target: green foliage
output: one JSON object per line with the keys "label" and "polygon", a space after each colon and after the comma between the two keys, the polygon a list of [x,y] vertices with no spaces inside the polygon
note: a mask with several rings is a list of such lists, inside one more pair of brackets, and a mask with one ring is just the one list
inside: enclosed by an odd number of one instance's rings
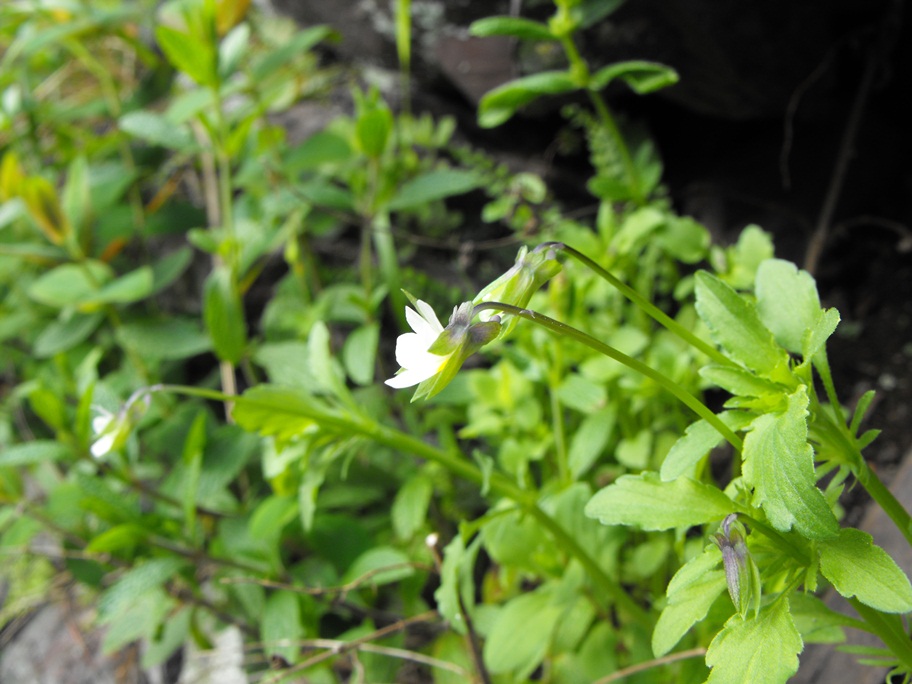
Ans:
{"label": "green foliage", "polygon": [[[161,662],[188,639],[205,647],[230,623],[244,631],[259,656],[317,681],[343,681],[341,670],[327,665],[347,655],[366,681],[395,680],[405,648],[416,650],[440,683],[488,677],[500,682],[592,682],[633,666],[651,666],[641,681],[786,681],[805,642],[842,642],[845,626],[863,626],[881,637],[885,648],[866,653],[904,674],[912,671],[912,655],[901,614],[912,611],[912,589],[904,572],[867,534],[841,525],[839,497],[854,477],[910,536],[909,518],[874,477],[861,452],[877,432],[858,433],[873,396],[862,397],[849,419],[838,401],[825,354],[840,315],[822,307],[813,277],[775,256],[770,236],[752,225],[729,247],[712,246],[706,228],[672,210],[661,185],[662,163],[649,137],[615,118],[603,96],[616,80],[641,95],[675,83],[678,74],[663,65],[634,60],[591,70],[576,48],[576,35],[619,7],[618,0],[558,0],[550,20],[490,16],[472,25],[473,34],[555,42],[567,57],[567,69],[525,75],[486,95],[477,113],[482,126],[499,126],[541,97],[584,91],[594,108],[568,107],[567,122],[585,138],[594,172],[586,186],[599,206],[592,220],[570,219],[538,176],[497,165],[486,152],[454,144],[455,120],[394,111],[376,88],[351,88],[353,109],[297,145],[269,116],[339,85],[338,72],[323,67],[313,48],[337,36],[328,26],[298,28],[255,12],[246,0],[112,3],[27,8],[21,2],[0,5],[0,357],[10,383],[0,405],[0,548],[12,590],[11,610],[28,608],[62,571],[94,595],[109,652],[142,639],[146,664]],[[448,203],[469,192],[487,197],[480,218],[511,230],[523,245],[514,264],[486,287],[439,248],[432,263],[419,245],[449,246],[465,220]],[[393,362],[422,371],[416,403],[377,382],[393,377]],[[409,1],[397,2],[396,40],[404,75],[411,59]],[[837,615],[813,595],[828,583],[854,603],[859,619]],[[732,465],[722,480],[708,458],[725,444]],[[731,395],[715,413],[701,401],[707,388]],[[647,661],[701,647],[706,660]],[[43,558],[37,535],[56,540],[55,565]],[[433,327],[428,309],[455,314]],[[407,297],[422,315],[404,313]]]}

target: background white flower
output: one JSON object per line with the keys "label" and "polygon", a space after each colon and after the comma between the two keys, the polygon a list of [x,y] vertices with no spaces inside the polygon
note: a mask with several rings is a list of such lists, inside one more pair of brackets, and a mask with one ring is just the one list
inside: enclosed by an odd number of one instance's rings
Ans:
{"label": "background white flower", "polygon": [[113,447],[118,434],[118,426],[114,424],[116,416],[110,413],[104,412],[92,419],[92,429],[97,438],[92,444],[90,449],[92,454],[95,458],[99,458],[110,452]]}

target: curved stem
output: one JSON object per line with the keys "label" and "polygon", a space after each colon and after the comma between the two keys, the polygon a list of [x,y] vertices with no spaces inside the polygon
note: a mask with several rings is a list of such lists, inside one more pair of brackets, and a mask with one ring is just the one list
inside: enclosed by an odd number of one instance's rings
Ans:
{"label": "curved stem", "polygon": [[[569,555],[576,558],[584,567],[598,586],[613,600],[617,607],[643,626],[651,628],[653,623],[651,618],[598,563],[559,523],[540,506],[537,492],[522,489],[499,472],[484,473],[459,450],[445,450],[391,427],[383,425],[363,416],[345,415],[315,406],[296,403],[287,410],[312,419],[325,430],[350,436],[359,435],[396,450],[439,464],[455,475],[511,500],[532,516],[552,535],[559,546]],[[188,386],[162,385],[156,389],[218,401],[224,401],[230,397],[218,391]],[[237,402],[245,401],[242,395]]]}
{"label": "curved stem", "polygon": [[674,334],[704,354],[716,363],[727,366],[737,366],[737,364],[726,357],[713,346],[695,335],[654,305],[648,298],[644,297],[634,289],[624,283],[590,258],[577,250],[563,243],[557,243],[561,247],[556,247],[590,269],[614,287],[624,296],[657,322]]}
{"label": "curved stem", "polygon": [[475,306],[474,313],[489,309],[496,310],[523,318],[543,326],[556,334],[571,338],[623,364],[656,382],[714,427],[740,454],[742,447],[742,440],[696,397],[671,379],[647,365],[627,355],[591,336],[573,327],[534,311],[498,302],[486,302]]}

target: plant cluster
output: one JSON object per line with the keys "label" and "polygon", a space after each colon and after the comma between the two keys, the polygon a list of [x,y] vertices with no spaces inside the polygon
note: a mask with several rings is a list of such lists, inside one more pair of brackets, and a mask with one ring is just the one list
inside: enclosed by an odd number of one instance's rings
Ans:
{"label": "plant cluster", "polygon": [[[227,627],[241,631],[251,646],[244,667],[265,681],[393,681],[407,660],[435,682],[783,682],[796,672],[804,643],[844,641],[846,627],[873,632],[884,644],[859,655],[910,681],[912,648],[903,615],[912,611],[912,588],[903,572],[869,535],[841,524],[840,496],[847,484],[860,483],[912,542],[912,522],[861,455],[877,432],[860,430],[871,393],[849,412],[839,401],[825,352],[840,315],[822,307],[812,276],[776,258],[769,235],[753,225],[730,247],[713,246],[704,226],[675,212],[661,187],[662,163],[650,140],[625,134],[603,96],[612,83],[646,94],[678,80],[673,69],[649,62],[623,62],[592,70],[577,50],[578,35],[620,5],[614,0],[557,0],[549,22],[497,16],[474,23],[473,34],[552,43],[565,55],[566,68],[523,76],[489,93],[479,105],[479,125],[497,127],[540,96],[582,94],[566,114],[587,140],[593,172],[587,187],[599,206],[591,221],[568,218],[535,174],[512,174],[481,152],[453,143],[454,121],[393,111],[376,89],[353,86],[353,110],[299,144],[288,144],[273,115],[337,86],[346,75],[321,63],[317,46],[336,37],[329,27],[298,28],[252,11],[247,0],[38,3],[22,0],[0,6],[0,360],[0,550],[12,589],[0,623],[38,599],[57,574],[73,579],[94,599],[109,651],[141,639],[144,666],[159,664],[189,640],[206,648]],[[448,284],[436,273],[407,267],[422,241],[444,242],[465,220],[445,200],[469,192],[487,193],[482,220],[502,223],[524,241],[513,266],[487,286]],[[399,0],[396,38],[407,86],[410,2]],[[850,600],[857,616],[838,615],[817,597],[828,585]],[[49,533],[55,545],[33,543]]]}

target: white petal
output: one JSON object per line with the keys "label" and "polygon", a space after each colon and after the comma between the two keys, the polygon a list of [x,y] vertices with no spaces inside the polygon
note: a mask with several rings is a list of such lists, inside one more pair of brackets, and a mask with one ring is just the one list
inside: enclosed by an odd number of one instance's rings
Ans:
{"label": "white petal", "polygon": [[418,300],[416,304],[418,311],[423,319],[427,321],[430,325],[438,334],[443,331],[444,327],[440,322],[435,312],[432,307],[422,300]]}
{"label": "white petal", "polygon": [[114,444],[116,434],[112,432],[103,436],[94,442],[91,447],[91,452],[95,458],[103,456],[109,452],[110,452]]}
{"label": "white petal", "polygon": [[397,363],[403,368],[407,368],[411,366],[413,361],[417,355],[427,353],[427,345],[423,343],[422,338],[416,333],[404,333],[397,338],[395,354]]}
{"label": "white petal", "polygon": [[101,414],[92,419],[92,429],[95,434],[99,435],[104,432],[113,420],[113,416],[111,415]]}

